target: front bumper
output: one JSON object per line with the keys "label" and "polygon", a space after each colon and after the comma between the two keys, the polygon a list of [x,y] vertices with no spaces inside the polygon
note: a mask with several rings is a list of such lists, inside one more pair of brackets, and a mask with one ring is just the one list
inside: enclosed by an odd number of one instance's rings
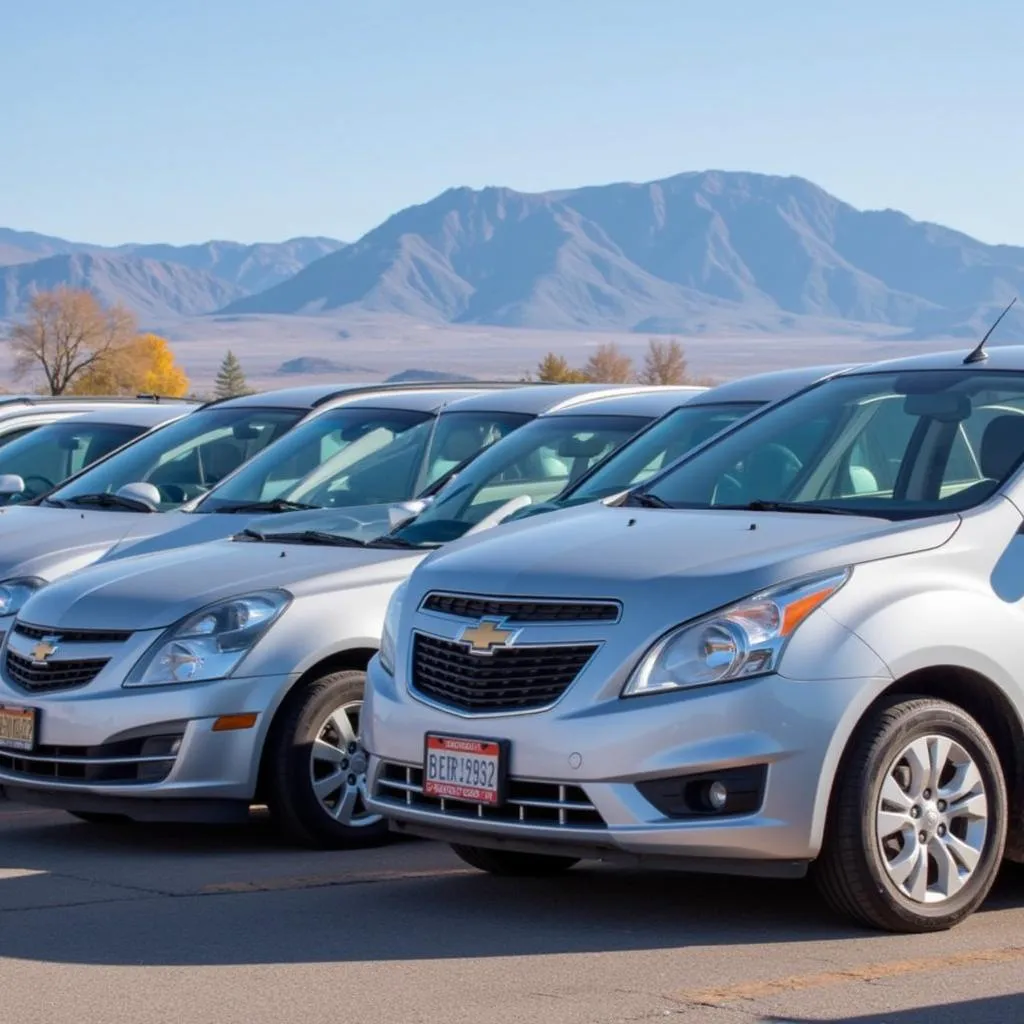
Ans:
{"label": "front bumper", "polygon": [[[256,794],[262,749],[274,710],[294,681],[294,676],[265,676],[223,679],[187,685],[129,689],[103,683],[102,674],[94,686],[49,694],[30,694],[0,682],[0,705],[37,709],[36,749],[28,753],[0,747],[0,783],[12,798],[72,810],[122,814],[148,820],[208,821],[235,818],[245,813]],[[255,723],[249,728],[214,731],[214,724],[222,715],[256,714]]]}
{"label": "front bumper", "polygon": [[[361,727],[370,759],[371,808],[392,820],[395,829],[463,843],[601,859],[669,861],[684,868],[798,875],[819,851],[832,778],[846,742],[863,710],[891,680],[872,677],[803,681],[774,676],[658,696],[605,700],[575,708],[556,705],[546,711],[481,718],[450,713],[416,699],[373,661]],[[416,791],[426,732],[509,740],[509,778],[525,787],[522,792],[548,792],[550,807],[538,814],[514,805],[497,814],[464,804],[431,802]],[[765,781],[758,810],[751,813],[669,818],[638,791],[638,782],[764,765]],[[594,814],[557,808],[589,804]]]}

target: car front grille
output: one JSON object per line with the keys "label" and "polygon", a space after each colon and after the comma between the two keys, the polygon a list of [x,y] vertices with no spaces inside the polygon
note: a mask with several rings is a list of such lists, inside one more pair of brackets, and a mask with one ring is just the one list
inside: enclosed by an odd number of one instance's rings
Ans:
{"label": "car front grille", "polygon": [[473,654],[465,644],[417,632],[414,636],[412,658],[412,684],[417,692],[440,704],[469,713],[495,713],[541,709],[557,701],[578,676],[597,649],[597,644],[533,645],[499,648],[486,655]]}
{"label": "car front grille", "polygon": [[40,745],[31,751],[18,751],[0,748],[0,770],[5,776],[27,781],[55,781],[89,784],[116,783],[157,783],[166,778],[174,764],[183,734],[176,732],[113,742],[93,747]]}
{"label": "car front grille", "polygon": [[4,657],[7,679],[29,693],[40,693],[77,688],[87,685],[96,677],[109,660],[105,658],[64,660],[58,660],[37,664],[30,659],[9,650]]}
{"label": "car front grille", "polygon": [[18,622],[13,627],[13,633],[34,640],[43,640],[44,638],[55,637],[62,643],[123,643],[132,636],[131,631],[98,630],[60,630],[37,626],[26,623]]}
{"label": "car front grille", "polygon": [[381,764],[374,787],[374,799],[382,804],[420,809],[443,816],[447,819],[498,821],[507,823],[567,829],[605,829],[607,825],[582,788],[573,785],[509,778],[505,802],[498,806],[478,805],[450,799],[423,795],[423,768],[390,762]]}
{"label": "car front grille", "polygon": [[475,619],[486,617],[497,617],[518,623],[599,622],[614,622],[619,618],[620,608],[616,602],[606,601],[589,602],[553,600],[501,599],[441,593],[427,594],[422,605],[423,610],[464,618]]}

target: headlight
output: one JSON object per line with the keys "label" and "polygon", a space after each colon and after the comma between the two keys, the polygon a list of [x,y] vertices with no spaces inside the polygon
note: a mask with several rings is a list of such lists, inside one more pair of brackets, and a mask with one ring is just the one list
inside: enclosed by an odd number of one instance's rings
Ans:
{"label": "headlight", "polygon": [[223,601],[205,608],[170,628],[140,660],[125,682],[125,686],[148,686],[205,681],[229,676],[256,643],[284,611],[291,598],[285,591],[268,590]]}
{"label": "headlight", "polygon": [[17,614],[28,599],[35,592],[46,585],[46,581],[36,577],[12,578],[0,583],[0,617]]}
{"label": "headlight", "polygon": [[403,601],[408,588],[408,581],[402,581],[393,593],[389,602],[386,613],[382,632],[381,645],[379,654],[381,666],[389,675],[393,675],[396,656],[396,644],[395,640],[401,615]]}
{"label": "headlight", "polygon": [[794,580],[763,591],[704,618],[674,629],[654,644],[634,671],[622,692],[622,696],[634,696],[683,689],[765,674],[775,671],[788,641],[803,621],[846,582],[850,575],[849,568]]}

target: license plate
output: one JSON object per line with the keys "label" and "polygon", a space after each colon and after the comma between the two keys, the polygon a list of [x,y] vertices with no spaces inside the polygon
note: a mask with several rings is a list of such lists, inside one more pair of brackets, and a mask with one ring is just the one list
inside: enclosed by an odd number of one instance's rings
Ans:
{"label": "license plate", "polygon": [[0,747],[11,749],[30,751],[34,749],[36,734],[36,710],[31,708],[0,707]]}
{"label": "license plate", "polygon": [[507,741],[427,734],[425,747],[423,789],[424,795],[457,800],[476,804],[497,805],[503,801],[507,754]]}

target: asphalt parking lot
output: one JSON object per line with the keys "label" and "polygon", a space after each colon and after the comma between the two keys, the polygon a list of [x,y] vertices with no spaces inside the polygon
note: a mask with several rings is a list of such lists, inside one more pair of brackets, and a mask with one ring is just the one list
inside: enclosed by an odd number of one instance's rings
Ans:
{"label": "asphalt parking lot", "polygon": [[928,937],[886,937],[852,929],[824,914],[808,885],[578,868],[555,881],[496,880],[469,871],[442,846],[414,841],[345,854],[288,850],[263,821],[232,829],[86,825],[61,814],[0,800],[0,987],[4,1017],[20,1024],[183,1022],[237,1024],[290,1021],[373,1024],[537,1022],[564,1024],[665,1020],[714,1024],[839,1021],[849,1024],[1001,1024],[1024,1019],[1024,871],[1006,871],[986,909],[954,932]]}

